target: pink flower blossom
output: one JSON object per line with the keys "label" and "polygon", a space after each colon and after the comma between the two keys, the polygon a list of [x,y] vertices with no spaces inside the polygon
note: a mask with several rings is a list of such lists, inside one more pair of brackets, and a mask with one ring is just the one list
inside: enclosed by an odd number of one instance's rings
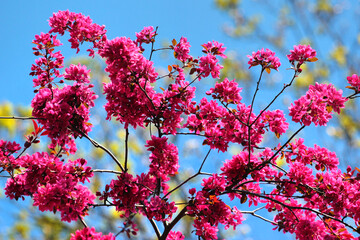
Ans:
{"label": "pink flower blossom", "polygon": [[279,110],[274,110],[276,111],[267,111],[263,113],[261,118],[264,123],[267,123],[270,130],[270,131],[274,132],[277,137],[279,138],[281,134],[284,134],[288,128],[289,124],[288,122],[287,124],[283,111]]}
{"label": "pink flower blossom", "polygon": [[294,67],[296,71],[300,73],[303,70],[299,67],[305,62],[312,62],[317,61],[316,55],[316,51],[311,48],[310,45],[306,46],[307,45],[295,45],[294,48],[294,50],[290,50],[290,53],[292,54],[287,55],[288,58],[290,62]]}
{"label": "pink flower blossom", "polygon": [[32,65],[30,75],[38,77],[33,79],[34,87],[39,86],[43,87],[50,83],[49,87],[51,88],[51,82],[57,77],[61,77],[59,69],[63,67],[63,60],[64,58],[60,51],[54,53],[54,47],[62,45],[58,39],[56,39],[56,35],[54,36],[47,33],[42,33],[39,35],[35,35],[35,40],[32,42],[37,45],[33,48],[35,56],[41,56],[39,59],[35,60],[35,64]]}
{"label": "pink flower blossom", "polygon": [[157,221],[163,221],[163,222],[172,220],[171,219],[173,214],[176,212],[177,208],[175,205],[175,201],[170,203],[169,202],[157,196],[156,196],[152,198],[151,197],[150,201],[145,200],[144,202],[146,206],[146,211],[145,215],[150,219],[154,218]]}
{"label": "pink flower blossom", "polygon": [[62,221],[72,221],[77,220],[79,216],[83,216],[87,215],[89,205],[94,203],[95,195],[91,193],[88,188],[77,183],[90,178],[93,174],[90,167],[86,166],[86,160],[80,159],[66,163],[65,164],[57,158],[47,153],[35,153],[31,155],[22,156],[16,160],[16,164],[22,169],[21,173],[8,180],[5,189],[5,194],[11,199],[15,198],[16,200],[20,198],[24,199],[24,196],[33,196],[34,206],[39,206],[40,211],[51,211],[55,212],[60,211]]}
{"label": "pink flower blossom", "polygon": [[70,37],[69,42],[71,43],[71,47],[77,49],[77,54],[80,50],[79,45],[85,42],[90,42],[94,45],[86,51],[89,51],[89,56],[94,56],[94,48],[100,49],[106,41],[106,33],[105,26],[101,26],[97,24],[93,23],[90,17],[85,17],[83,14],[70,12],[68,11],[60,11],[54,14],[49,20],[49,24],[51,28],[50,33],[58,33],[63,36],[66,30],[70,33]]}
{"label": "pink flower blossom", "polygon": [[38,190],[33,196],[34,206],[38,206],[40,211],[54,211],[52,212],[61,211],[61,220],[69,222],[78,220],[78,217],[88,215],[87,211],[90,205],[93,204],[96,197],[92,194],[88,188],[82,185],[74,185],[72,180],[68,179],[59,179],[56,184],[46,184],[45,186],[38,188]]}
{"label": "pink flower blossom", "polygon": [[107,66],[105,70],[108,72],[111,82],[104,85],[104,91],[106,95],[107,102],[105,106],[107,113],[107,119],[114,117],[120,122],[125,124],[125,129],[130,125],[136,128],[138,126],[144,126],[146,119],[151,117],[154,113],[154,106],[158,105],[157,96],[153,88],[150,84],[155,82],[158,75],[153,67],[153,63],[145,58],[140,52],[140,50],[132,40],[128,38],[123,37],[121,38],[116,38],[106,43],[103,49],[99,50],[99,55],[106,59]]}
{"label": "pink flower blossom", "polygon": [[202,78],[208,77],[211,73],[212,78],[219,78],[220,72],[220,71],[223,67],[222,65],[218,64],[218,60],[215,56],[211,54],[208,54],[205,56],[200,57],[199,62],[199,67],[197,70],[200,76],[199,75],[199,80]]}
{"label": "pink flower blossom", "polygon": [[88,70],[85,65],[81,65],[79,62],[78,65],[74,65],[72,64],[67,68],[65,69],[65,73],[64,78],[68,80],[74,80],[78,82],[79,83],[90,83],[89,77],[90,69]]}
{"label": "pink flower blossom", "polygon": [[210,41],[207,43],[202,45],[204,49],[203,52],[205,53],[209,53],[213,55],[218,55],[222,57],[223,58],[227,58],[227,57],[224,53],[224,52],[226,49],[227,48],[223,47],[223,44],[216,41],[212,41],[211,43]]}
{"label": "pink flower blossom", "polygon": [[81,132],[88,133],[91,129],[91,124],[88,122],[90,113],[89,108],[94,106],[94,101],[97,97],[91,89],[92,85],[85,85],[75,82],[73,86],[66,86],[61,89],[54,89],[44,88],[40,90],[32,101],[33,112],[32,113],[33,116],[39,118],[39,123],[44,125],[45,129],[48,133],[47,135],[53,140],[49,148],[54,149],[57,145],[62,146],[64,150],[68,150],[72,153],[76,152],[76,147],[72,137],[76,138],[77,136],[81,136]]}
{"label": "pink flower blossom", "polygon": [[181,37],[180,41],[179,42],[174,48],[174,54],[175,58],[183,62],[184,63],[188,60],[192,59],[192,57],[188,54],[190,53],[190,49],[189,48],[191,47],[189,43],[185,37]]}
{"label": "pink flower blossom", "polygon": [[296,239],[301,240],[323,240],[324,238],[326,228],[325,227],[323,222],[319,220],[316,220],[316,215],[311,213],[306,214],[302,220],[301,218],[297,224],[295,232],[296,236]]}
{"label": "pink flower blossom", "polygon": [[305,126],[309,126],[312,122],[316,125],[324,126],[332,117],[332,111],[336,111],[339,115],[341,108],[345,107],[344,103],[348,100],[342,96],[342,90],[337,91],[332,84],[320,84],[316,83],[315,85],[310,85],[309,89],[306,95],[295,101],[289,108],[290,112],[289,114],[294,122],[299,122]]}
{"label": "pink flower blossom", "polygon": [[278,66],[279,68],[281,64],[278,57],[275,56],[275,53],[268,49],[264,50],[265,49],[261,49],[256,52],[253,52],[251,57],[250,55],[246,56],[249,58],[248,64],[250,65],[249,68],[253,67],[254,66],[261,65],[263,69],[266,69],[269,73],[271,68],[272,69],[278,70]]}
{"label": "pink flower blossom", "polygon": [[132,175],[125,172],[118,176],[116,180],[112,180],[110,184],[106,189],[110,189],[110,192],[107,191],[102,194],[100,199],[106,201],[108,197],[112,198],[112,201],[118,211],[124,211],[124,216],[127,217],[132,213],[137,212],[135,205],[142,202],[148,198],[152,192],[150,191],[156,188],[156,179],[148,174],[142,174],[139,176],[133,177]]}
{"label": "pink flower blossom", "polygon": [[166,239],[167,240],[184,240],[185,238],[183,234],[181,232],[177,231],[176,232],[174,231],[170,231]]}
{"label": "pink flower blossom", "polygon": [[137,33],[136,34],[136,42],[141,50],[143,51],[144,50],[141,45],[142,45],[142,43],[148,44],[154,41],[154,37],[156,36],[156,32],[155,32],[153,27],[151,26],[147,26],[149,27],[144,27],[144,28],[141,32]]}
{"label": "pink flower blossom", "polygon": [[110,233],[107,235],[102,235],[102,233],[100,233],[96,232],[94,227],[90,228],[86,227],[81,230],[78,230],[74,233],[76,234],[71,234],[71,236],[70,240],[115,240],[115,236],[111,233]]}
{"label": "pink flower blossom", "polygon": [[171,143],[167,143],[167,138],[165,137],[159,138],[153,135],[152,135],[150,140],[147,141],[145,147],[147,147],[147,150],[152,152],[151,153],[149,158],[150,162],[150,167],[149,174],[152,174],[153,176],[160,177],[166,179],[168,175],[172,175],[176,174],[179,167],[178,162],[178,150],[176,146]]}
{"label": "pink flower blossom", "polygon": [[360,90],[360,76],[356,75],[358,74],[353,74],[352,76],[348,76],[347,78],[348,82],[351,86],[352,87],[353,87],[356,92],[359,92]]}
{"label": "pink flower blossom", "polygon": [[242,88],[239,88],[237,82],[236,84],[235,79],[231,81],[230,81],[226,78],[220,83],[216,83],[214,88],[212,88],[205,94],[210,95],[215,99],[218,99],[226,103],[232,103],[237,104],[241,101],[242,97],[240,95]]}

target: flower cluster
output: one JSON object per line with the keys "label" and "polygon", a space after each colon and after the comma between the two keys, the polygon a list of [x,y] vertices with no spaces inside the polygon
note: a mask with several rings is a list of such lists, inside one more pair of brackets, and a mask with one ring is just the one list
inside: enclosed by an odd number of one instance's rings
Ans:
{"label": "flower cluster", "polygon": [[145,51],[144,50],[141,45],[142,45],[142,43],[148,44],[152,42],[154,42],[154,37],[156,36],[156,32],[155,32],[153,27],[151,26],[147,27],[145,27],[141,32],[137,33],[136,34],[136,42],[141,50],[141,51]]}
{"label": "flower cluster", "polygon": [[56,78],[61,76],[59,69],[63,67],[63,62],[64,58],[60,51],[54,52],[55,47],[62,45],[58,39],[56,39],[56,35],[54,36],[47,33],[41,33],[40,35],[36,35],[33,43],[36,44],[36,47],[33,47],[34,55],[37,56],[42,56],[34,62],[36,64],[32,64],[30,76],[37,76],[33,79],[34,87],[40,86],[43,87],[47,85],[51,88],[51,82]]}
{"label": "flower cluster", "polygon": [[34,201],[34,206],[38,206],[41,211],[46,211],[61,212],[61,220],[70,222],[78,219],[78,217],[87,215],[88,206],[94,203],[95,195],[92,194],[88,188],[78,183],[89,179],[93,174],[90,167],[86,166],[86,160],[80,159],[64,163],[54,156],[44,153],[35,153],[32,155],[26,155],[19,158],[14,162],[21,170],[21,172],[8,180],[5,189],[5,193],[9,198],[18,200],[20,198],[24,199],[24,196],[32,196]]}
{"label": "flower cluster", "polygon": [[136,128],[138,126],[143,126],[145,119],[153,115],[154,108],[156,101],[156,94],[150,83],[155,82],[157,75],[152,62],[146,59],[140,52],[139,47],[129,38],[122,37],[116,38],[106,43],[103,49],[99,50],[100,56],[106,59],[107,66],[105,70],[108,72],[111,82],[104,85],[104,91],[107,101],[105,108],[107,112],[107,120],[114,116],[120,122],[125,124],[125,129],[130,125]]}
{"label": "flower cluster", "polygon": [[177,46],[171,46],[174,50],[174,54],[175,58],[183,62],[184,64],[187,60],[191,60],[193,58],[189,55],[190,51],[189,48],[191,47],[189,43],[185,37],[181,37],[180,41],[175,45]]}
{"label": "flower cluster", "polygon": [[240,103],[240,102],[242,98],[240,95],[242,88],[239,88],[237,82],[236,84],[235,79],[231,81],[230,81],[226,78],[220,83],[216,83],[214,88],[211,88],[210,90],[205,93],[208,95],[212,95],[213,99],[218,99],[223,102],[228,103],[232,103],[236,104]]}
{"label": "flower cluster", "polygon": [[40,89],[36,96],[32,101],[31,105],[33,109],[32,114],[35,117],[39,118],[39,123],[43,124],[48,136],[51,138],[52,142],[49,147],[53,149],[58,145],[62,147],[64,150],[68,150],[73,154],[76,150],[76,146],[72,137],[82,136],[83,133],[88,133],[91,129],[91,125],[89,122],[89,115],[90,113],[89,108],[94,106],[94,101],[97,97],[91,89],[92,85],[86,85],[76,82],[71,86],[66,86],[61,89],[54,89],[44,88]]}
{"label": "flower cluster", "polygon": [[90,69],[88,70],[85,65],[81,65],[79,62],[78,65],[74,65],[72,64],[67,68],[65,69],[65,73],[64,78],[68,80],[73,80],[79,83],[90,83],[90,78],[89,74],[91,70]]}
{"label": "flower cluster", "polygon": [[351,86],[347,88],[351,88],[354,89],[356,93],[360,91],[360,77],[356,74],[351,75],[353,76],[348,76],[347,78],[348,82]]}
{"label": "flower cluster", "polygon": [[226,59],[226,55],[224,54],[225,48],[222,48],[223,44],[213,41],[202,45],[204,49],[203,51],[206,55],[201,57],[195,61],[198,62],[198,68],[195,70],[197,71],[199,80],[203,78],[207,77],[211,74],[212,78],[219,78],[220,72],[220,70],[224,67],[218,63],[219,61],[216,56],[219,56]]}
{"label": "flower cluster", "polygon": [[315,166],[315,170],[322,171],[328,170],[332,171],[336,169],[339,165],[339,161],[335,153],[331,152],[327,149],[316,145],[312,148],[304,145],[304,139],[300,138],[290,143],[289,143],[287,147],[289,151],[284,155],[287,163],[290,163],[295,161],[300,162],[306,165],[310,165]]}
{"label": "flower cluster", "polygon": [[168,175],[172,175],[176,174],[179,167],[178,162],[178,150],[176,146],[170,143],[169,145],[167,142],[168,138],[164,137],[160,138],[152,135],[150,140],[148,140],[146,146],[151,153],[149,158],[150,162],[150,167],[149,174],[162,178],[164,180],[168,180]]}
{"label": "flower cluster", "polygon": [[158,93],[157,95],[159,98],[158,116],[163,120],[160,123],[160,127],[166,134],[170,133],[174,135],[176,134],[178,128],[182,127],[180,123],[183,119],[181,116],[183,113],[188,114],[188,109],[193,103],[193,99],[195,96],[195,87],[189,86],[189,82],[185,81],[183,74],[183,71],[180,67],[175,69],[180,73],[175,80],[175,84],[170,84],[167,89],[166,88],[162,94]]}
{"label": "flower cluster", "polygon": [[11,142],[2,140],[0,140],[0,172],[5,171],[9,172],[10,173],[15,169],[19,167],[20,166],[17,166],[15,159],[12,154],[13,154],[19,151],[21,148],[19,144],[15,142]]}
{"label": "flower cluster", "polygon": [[[196,230],[196,235],[197,235],[205,239],[217,239],[218,225],[220,223],[224,225],[227,230],[231,225],[235,229],[237,225],[241,224],[244,219],[241,212],[235,207],[232,209],[221,200],[217,196],[225,190],[225,178],[215,174],[212,176],[207,179],[204,179],[202,184],[203,188],[202,190],[197,192],[196,196],[192,196],[192,201],[193,204],[187,207],[187,214],[191,216],[196,217],[193,225]],[[188,192],[192,195],[196,192],[192,189]]]}
{"label": "flower cluster", "polygon": [[254,66],[261,65],[263,69],[264,69],[269,73],[271,68],[272,69],[278,70],[278,66],[279,68],[281,64],[278,57],[275,56],[275,53],[268,49],[264,50],[265,49],[261,49],[256,52],[253,52],[251,56],[250,55],[246,56],[249,58],[248,64],[250,65],[249,68],[250,68]]}
{"label": "flower cluster", "polygon": [[66,11],[60,11],[54,14],[49,20],[49,24],[51,28],[50,33],[58,33],[63,36],[66,30],[70,33],[70,37],[69,41],[72,48],[77,49],[77,54],[80,50],[79,45],[85,42],[89,42],[93,43],[93,47],[87,50],[89,52],[89,56],[93,57],[95,53],[93,49],[94,48],[100,49],[106,41],[106,33],[105,26],[99,26],[98,24],[92,23],[91,17],[85,17],[83,14]]}
{"label": "flower cluster", "polygon": [[274,110],[276,111],[266,111],[262,113],[262,121],[265,123],[267,123],[270,130],[270,131],[274,132],[277,137],[279,138],[281,134],[285,133],[288,128],[289,124],[286,121],[283,111],[279,110]]}
{"label": "flower cluster", "polygon": [[[149,219],[154,219],[157,221],[163,221],[163,222],[172,220],[171,219],[173,214],[176,212],[177,208],[175,205],[175,202],[168,203],[167,201],[157,196],[151,198],[150,201],[145,200],[146,211],[145,214]],[[164,217],[167,216],[169,217]]]}
{"label": "flower cluster", "polygon": [[112,198],[112,202],[115,206],[118,211],[124,211],[124,216],[128,218],[131,213],[137,212],[136,204],[140,203],[147,199],[155,188],[156,186],[156,179],[148,174],[142,174],[139,176],[133,177],[132,175],[125,172],[118,176],[116,180],[112,180],[110,184],[105,188],[110,190],[103,193],[98,192],[97,195],[100,196],[100,200],[107,201],[109,197]]}
{"label": "flower cluster", "polygon": [[184,235],[180,232],[179,231],[175,232],[176,231],[170,231],[169,235],[167,236],[166,240],[183,240],[185,239]]}
{"label": "flower cluster", "polygon": [[197,71],[199,74],[199,80],[202,78],[208,77],[211,73],[212,78],[219,78],[220,72],[220,70],[224,67],[218,63],[220,61],[214,55],[209,53],[207,55],[200,57],[199,62],[199,67],[197,70]]}
{"label": "flower cluster", "polygon": [[289,108],[290,113],[289,114],[294,122],[299,122],[304,125],[309,126],[312,122],[316,125],[324,126],[332,117],[332,110],[340,114],[340,110],[345,107],[344,103],[348,100],[344,97],[342,97],[342,90],[337,91],[332,84],[320,84],[316,83],[315,85],[310,85],[306,95],[295,101]]}
{"label": "flower cluster", "polygon": [[[242,103],[237,104],[237,108],[230,113],[225,107],[219,106],[217,102],[213,100],[209,101],[205,98],[203,98],[198,105],[192,107],[191,112],[184,126],[192,132],[199,133],[204,132],[206,138],[203,143],[214,149],[217,149],[223,152],[227,150],[229,142],[237,143],[249,148],[249,130],[245,123],[250,122],[256,120],[256,116],[252,111],[250,115],[250,106],[246,106]],[[261,142],[265,131],[265,124],[261,121],[256,121],[250,131],[250,141],[251,148],[255,146]]]}
{"label": "flower cluster", "polygon": [[107,235],[102,235],[102,233],[100,233],[96,232],[94,227],[90,228],[86,227],[81,230],[78,230],[74,233],[76,234],[71,234],[71,236],[70,240],[115,240],[115,235],[114,237],[112,233],[110,233]]}
{"label": "flower cluster", "polygon": [[290,62],[294,67],[296,72],[300,73],[301,71],[302,73],[301,65],[305,62],[314,62],[318,60],[316,57],[316,51],[311,48],[310,45],[295,45],[294,48],[294,50],[290,50],[290,53],[292,54],[287,55],[288,58]]}

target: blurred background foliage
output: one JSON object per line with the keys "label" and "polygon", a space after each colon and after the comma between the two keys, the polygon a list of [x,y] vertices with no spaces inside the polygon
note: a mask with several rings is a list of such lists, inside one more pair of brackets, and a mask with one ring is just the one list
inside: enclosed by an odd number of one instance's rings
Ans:
{"label": "blurred background foliage", "polygon": [[[306,92],[309,84],[317,82],[329,82],[344,90],[347,85],[346,76],[359,73],[360,59],[359,55],[360,33],[359,29],[360,11],[359,1],[299,0],[258,1],[254,0],[243,1],[237,0],[214,0],[214,4],[228,19],[223,25],[223,34],[235,41],[238,50],[232,46],[226,45],[228,58],[223,60],[222,78],[236,79],[244,90],[242,95],[247,102],[252,97],[254,86],[258,78],[259,71],[249,71],[246,59],[246,53],[241,50],[241,46],[248,45],[254,46],[253,52],[263,47],[275,51],[282,63],[281,75],[274,71],[266,77],[264,93],[258,101],[258,110],[285,84],[290,80],[293,72],[288,71],[288,76],[283,74],[288,66],[285,56],[295,44],[310,44],[318,53],[319,61],[314,64],[305,65],[301,74],[296,80],[293,87],[288,89],[281,102],[275,106],[286,106]],[[359,105],[357,101],[347,103],[347,108],[328,125],[325,132],[311,129],[304,133],[303,137],[316,135],[316,143],[337,152],[342,166],[352,165],[358,166],[360,139],[360,126]],[[0,239],[47,239],[52,240],[65,239],[80,226],[79,223],[69,224],[61,222],[58,216],[51,213],[42,213],[31,207],[32,201],[25,201],[18,209],[14,223],[10,229],[0,231]],[[102,83],[110,81],[104,71],[105,65],[102,59],[80,58],[73,59],[66,64],[82,62],[91,70],[91,78],[99,97],[96,101],[97,107],[92,110],[91,122],[94,126],[90,136],[111,150],[121,161],[124,157],[125,141],[125,130],[113,121],[105,120],[106,113],[103,107],[105,100],[102,94]],[[149,131],[139,128],[130,132],[129,144],[130,170],[138,174],[145,168],[148,154],[143,146],[149,137]],[[99,207],[90,211],[92,221],[98,231],[118,233],[122,224],[118,213],[113,209],[104,209]],[[86,157],[94,169],[113,169],[114,165],[111,159],[102,151],[93,147],[86,141],[82,141],[78,153],[70,158]],[[0,120],[0,135],[2,139],[14,139],[20,143],[24,142],[24,136],[32,131],[32,121]],[[194,138],[188,137],[180,148],[180,159],[190,157],[202,159],[201,143]],[[15,106],[9,102],[1,102],[0,107],[0,116],[31,116],[31,106]],[[90,189],[100,192],[114,175],[95,173]],[[138,239],[153,239],[153,233],[143,218],[136,218],[141,233]],[[170,187],[175,186],[193,174],[195,170],[189,164],[179,170],[190,168],[171,180]],[[185,218],[182,227],[187,239],[191,239],[191,219]],[[187,201],[187,191],[178,191],[174,197],[179,202]],[[43,140],[32,151],[46,149],[47,141]],[[249,226],[244,224],[239,232],[246,238]],[[220,238],[234,236],[233,233],[220,231]],[[156,66],[160,74],[166,72],[167,66]],[[232,145],[229,151],[233,154],[241,150]],[[171,39],[161,39],[167,47]],[[10,201],[6,204],[20,205],[17,201]],[[171,142],[182,141],[173,136]],[[206,91],[214,82],[202,88]],[[7,211],[6,206],[1,206],[0,211]],[[1,177],[2,187],[7,179]],[[350,95],[351,91],[345,90],[345,96]],[[169,55],[163,54],[163,58],[168,59]],[[5,197],[2,189],[1,198]],[[235,235],[235,239],[239,239],[239,235]]]}

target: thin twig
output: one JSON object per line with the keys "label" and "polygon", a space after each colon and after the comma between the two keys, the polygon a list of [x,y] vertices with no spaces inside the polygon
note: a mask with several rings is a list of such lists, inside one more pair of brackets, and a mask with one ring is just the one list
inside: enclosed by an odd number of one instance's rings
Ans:
{"label": "thin twig", "polygon": [[241,213],[245,214],[249,214],[256,217],[261,219],[265,221],[273,224],[274,225],[279,225],[276,222],[272,221],[261,216],[255,213],[258,211],[266,207],[264,206],[262,207],[261,207],[252,211],[241,211]]}
{"label": "thin twig", "polygon": [[296,74],[297,72],[295,71],[294,75],[290,82],[291,83],[286,84],[282,89],[272,100],[264,109],[262,109],[260,113],[250,125],[251,126],[256,123],[256,122],[261,116],[275,101],[284,91],[287,87],[291,86],[293,82],[297,75]]}
{"label": "thin twig", "polygon": [[26,117],[10,116],[0,116],[0,119],[6,119],[21,120],[30,120],[37,119],[41,119],[43,118],[30,117]]}
{"label": "thin twig", "polygon": [[259,86],[263,73],[265,69],[263,66],[259,77],[259,78],[257,82],[256,89],[253,96],[250,107],[250,110],[247,122],[248,130],[248,164],[250,164],[251,160],[251,129],[250,120],[254,105],[255,100],[257,93],[259,90]]}
{"label": "thin twig", "polygon": [[90,171],[93,172],[98,172],[103,173],[101,172],[107,173],[122,174],[122,172],[113,170],[101,169],[94,169]]}
{"label": "thin twig", "polygon": [[100,144],[91,138],[86,134],[82,132],[81,131],[82,136],[83,136],[89,140],[93,145],[94,147],[99,148],[103,150],[114,160],[121,170],[123,172],[125,171],[123,167],[119,161],[110,150],[109,150],[105,147]]}
{"label": "thin twig", "polygon": [[149,61],[151,61],[152,55],[155,50],[154,51],[154,46],[155,38],[157,34],[158,29],[158,25],[155,30],[155,33],[153,41],[151,42],[152,46],[151,44],[151,50],[149,58]]}
{"label": "thin twig", "polygon": [[[306,207],[296,206],[291,206],[284,203],[278,200],[272,198],[265,195],[260,194],[248,191],[242,190],[233,190],[236,192],[243,193],[259,197],[259,198],[263,198],[274,202],[280,205],[289,209],[289,210],[296,209],[305,210],[309,211],[322,215],[322,216],[333,220],[341,223],[355,231],[357,231],[354,227],[341,220],[334,217],[325,213],[318,211],[318,210]],[[295,213],[293,211],[294,216],[299,220]],[[225,194],[229,192],[227,192],[222,193]]]}
{"label": "thin twig", "polygon": [[128,170],[128,166],[127,168],[128,162],[128,142],[129,132],[128,128],[126,128],[125,143],[125,162],[124,164],[125,168],[125,172],[129,171]]}
{"label": "thin twig", "polygon": [[202,173],[201,171],[205,162],[211,151],[211,150],[210,148],[204,159],[203,160],[203,161],[197,173],[196,173],[188,178],[180,184],[173,189],[168,192],[163,198],[164,199],[173,192],[180,188],[181,187],[192,179],[198,176],[198,175],[205,174],[207,173]]}
{"label": "thin twig", "polygon": [[88,227],[84,220],[82,219],[80,215],[78,215],[78,218],[80,221],[84,226],[86,229]]}

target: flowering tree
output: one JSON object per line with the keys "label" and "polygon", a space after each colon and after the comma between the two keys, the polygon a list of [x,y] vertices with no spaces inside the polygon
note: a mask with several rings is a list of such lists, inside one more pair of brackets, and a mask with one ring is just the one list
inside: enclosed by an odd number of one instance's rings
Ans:
{"label": "flowering tree", "polygon": [[[350,19],[355,19],[359,17],[359,3],[351,1],[309,0],[278,0],[275,5],[271,2],[256,1],[222,0],[214,0],[214,4],[227,16],[227,21],[221,25],[224,33],[235,40],[237,48],[227,54],[228,58],[221,63],[223,66],[221,79],[225,76],[229,78],[234,78],[247,88],[256,85],[256,76],[247,70],[247,66],[240,60],[246,51],[245,46],[251,46],[255,49],[264,46],[276,51],[280,58],[284,62],[283,57],[294,44],[300,43],[306,45],[310,45],[317,50],[317,57],[322,60],[315,64],[308,64],[303,66],[303,72],[286,93],[283,99],[287,97],[296,99],[307,91],[308,86],[320,82],[330,81],[338,88],[345,88],[347,83],[343,77],[358,71],[359,61],[358,54],[360,43],[359,32],[356,25],[352,24]],[[358,155],[360,146],[359,133],[360,129],[358,111],[359,105],[355,102],[351,102],[342,112],[341,117],[336,117],[321,131],[317,131],[318,143],[330,148],[338,154],[342,159],[340,166],[345,169],[347,165],[356,166],[357,162],[346,156]],[[263,85],[268,85],[268,89],[272,90],[278,83],[283,81],[284,76],[279,74],[272,74]],[[302,134],[312,136],[315,129],[306,129]],[[243,97],[247,100],[251,98],[250,94],[243,93]]]}
{"label": "flowering tree", "polygon": [[[136,34],[136,40],[124,37],[107,40],[105,27],[93,23],[89,17],[67,11],[59,11],[49,19],[50,31],[35,36],[33,52],[38,58],[31,68],[36,95],[31,103],[33,117],[1,117],[5,119],[29,119],[33,121],[34,131],[26,137],[23,147],[16,142],[0,140],[0,161],[2,172],[7,173],[9,177],[5,187],[6,197],[17,200],[29,196],[40,211],[60,212],[62,222],[80,221],[84,227],[71,235],[71,239],[115,239],[119,234],[136,235],[138,231],[135,219],[139,214],[147,219],[158,239],[184,239],[184,235],[177,227],[186,215],[192,219],[194,230],[193,234],[203,239],[218,239],[217,233],[220,225],[234,229],[244,221],[243,214],[250,214],[274,225],[274,229],[295,234],[297,239],[358,239],[360,216],[360,170],[348,167],[345,173],[338,169],[339,160],[333,152],[319,146],[307,147],[301,138],[294,137],[308,125],[325,126],[332,117],[333,112],[340,113],[347,101],[357,97],[360,90],[360,78],[355,74],[347,78],[352,93],[346,97],[331,84],[312,84],[306,94],[290,105],[288,116],[301,127],[292,134],[287,136],[289,124],[283,111],[278,109],[270,110],[273,104],[301,73],[304,64],[317,61],[316,52],[310,46],[302,45],[295,46],[287,56],[294,72],[293,76],[259,113],[255,113],[254,108],[262,77],[265,72],[271,75],[271,70],[278,70],[280,63],[274,52],[262,49],[249,55],[249,68],[259,66],[260,72],[255,91],[249,106],[242,102],[241,89],[234,80],[224,79],[206,92],[208,96],[196,101],[196,81],[206,81],[207,77],[219,78],[222,67],[219,63],[219,58],[226,58],[224,45],[214,41],[203,44],[203,56],[196,58],[190,55],[190,45],[185,37],[165,48],[155,49],[156,28],[148,27]],[[88,136],[92,128],[90,121],[90,109],[95,106],[94,101],[97,97],[93,89],[89,75],[90,70],[83,64],[71,65],[61,74],[64,58],[60,51],[54,50],[62,44],[56,37],[69,31],[71,47],[79,51],[79,46],[86,42],[90,43],[89,57],[99,54],[105,60],[110,81],[104,84],[106,119],[113,119],[122,124],[126,132],[124,159],[118,159],[110,150]],[[210,148],[200,163],[196,173],[175,186],[170,186],[169,181],[179,173],[181,163],[177,146],[169,140],[171,135],[194,135],[203,139],[203,145]],[[149,129],[150,137],[144,146],[149,153],[147,170],[138,175],[133,174],[128,159],[128,143],[129,130],[139,128]],[[84,219],[96,207],[112,207],[122,213],[123,224],[118,233],[104,234],[87,225]],[[77,141],[88,140],[94,147],[102,150],[111,157],[117,169],[93,169],[84,157],[75,160],[67,159],[77,152]],[[241,146],[242,150],[225,161],[218,171],[210,173],[204,171],[211,150],[227,152],[230,144]],[[173,51],[176,62],[168,66],[168,73],[162,76],[157,73],[151,60],[153,53],[160,50]],[[113,173],[113,178],[103,189],[93,192],[83,183],[92,181],[94,174]],[[39,142],[41,138],[50,138],[49,151],[25,154],[26,150]],[[267,146],[262,146],[265,134],[273,134],[282,142]],[[172,195],[181,189],[188,193],[187,202],[176,202]],[[164,78],[171,79],[171,84],[157,91],[153,85]],[[276,213],[273,220],[265,218],[257,213],[262,209]],[[145,44],[151,44],[150,58],[144,56]],[[201,178],[201,185],[189,187],[189,181]],[[244,210],[246,203],[260,207],[252,211]],[[277,164],[280,159],[286,161],[286,167]]]}

